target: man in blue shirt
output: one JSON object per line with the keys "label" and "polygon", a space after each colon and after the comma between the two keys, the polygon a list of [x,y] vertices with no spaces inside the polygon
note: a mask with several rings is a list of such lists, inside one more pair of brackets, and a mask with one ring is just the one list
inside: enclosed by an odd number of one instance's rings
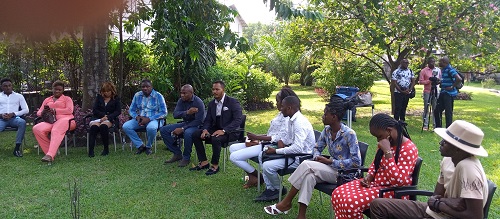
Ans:
{"label": "man in blue shirt", "polygon": [[[153,89],[151,80],[144,79],[141,83],[141,90],[135,94],[129,109],[129,113],[132,118],[135,118],[124,123],[123,128],[124,131],[131,140],[133,144],[137,149],[136,154],[140,154],[145,151],[147,155],[152,153],[151,147],[156,135],[159,125],[161,125],[162,121],[158,122],[158,119],[164,118],[167,114],[166,104],[163,96],[158,92]],[[146,125],[147,144],[145,145],[136,132],[136,130]]]}
{"label": "man in blue shirt", "polygon": [[458,91],[456,88],[461,82],[462,80],[456,70],[451,66],[450,61],[448,57],[444,57],[439,60],[439,64],[442,73],[440,86],[441,90],[437,102],[436,110],[434,111],[434,115],[436,124],[436,128],[442,128],[442,114],[445,110],[446,123],[446,127],[448,127],[452,124],[454,97],[458,95]]}
{"label": "man in blue shirt", "polygon": [[[160,133],[165,144],[173,153],[173,157],[165,162],[165,164],[172,163],[181,160],[178,165],[180,167],[184,167],[190,163],[190,160],[193,142],[192,137],[193,132],[197,130],[204,120],[205,108],[202,100],[194,94],[193,87],[187,83],[186,85],[182,86],[180,94],[181,96],[178,101],[174,111],[173,116],[176,119],[183,119],[182,123],[177,123],[164,126],[160,129]],[[174,138],[184,137],[184,154],[181,150],[181,145],[178,145],[178,141],[173,140]]]}

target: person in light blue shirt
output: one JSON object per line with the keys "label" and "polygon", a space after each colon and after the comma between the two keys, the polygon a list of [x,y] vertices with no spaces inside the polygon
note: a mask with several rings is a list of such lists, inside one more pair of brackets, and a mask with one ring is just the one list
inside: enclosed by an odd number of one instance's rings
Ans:
{"label": "person in light blue shirt", "polygon": [[[128,112],[133,119],[132,119],[124,123],[123,128],[124,131],[131,140],[133,144],[137,149],[136,154],[140,154],[145,151],[147,155],[152,153],[151,147],[157,132],[158,126],[163,124],[162,121],[158,122],[158,119],[164,118],[167,114],[167,107],[163,96],[158,92],[153,89],[152,82],[146,79],[141,82],[141,87],[142,91],[137,92],[134,96]],[[145,146],[135,130],[145,126],[146,126],[147,142]]]}
{"label": "person in light blue shirt", "polygon": [[442,73],[440,86],[441,90],[437,102],[436,110],[434,111],[434,115],[436,124],[436,128],[442,128],[442,114],[445,110],[446,123],[446,127],[449,127],[453,121],[453,111],[454,99],[458,94],[458,90],[455,88],[461,83],[462,79],[457,72],[451,65],[448,57],[444,57],[439,60],[439,64]]}

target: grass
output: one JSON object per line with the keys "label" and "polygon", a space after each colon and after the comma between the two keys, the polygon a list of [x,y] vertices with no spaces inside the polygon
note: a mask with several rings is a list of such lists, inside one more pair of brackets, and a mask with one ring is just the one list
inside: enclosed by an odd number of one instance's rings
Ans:
{"label": "grass", "polygon": [[[194,172],[171,165],[163,165],[163,161],[172,154],[164,149],[163,141],[158,141],[158,153],[149,156],[143,155],[135,155],[129,150],[112,152],[106,157],[97,156],[91,159],[87,157],[85,147],[70,147],[68,157],[63,154],[56,157],[56,161],[51,167],[39,161],[41,157],[33,147],[35,140],[29,127],[26,133],[26,145],[23,158],[17,158],[12,155],[15,132],[0,132],[4,143],[0,145],[0,201],[0,218],[71,218],[70,208],[69,184],[78,179],[80,192],[80,214],[82,218],[274,218],[265,214],[262,209],[267,203],[256,203],[252,201],[259,193],[254,189],[245,190],[241,189],[243,172],[230,163],[226,163],[226,171],[209,177],[205,176],[203,172]],[[467,86],[462,90],[473,93],[473,101],[456,101],[454,119],[463,119],[478,125],[485,133],[483,144],[490,154],[488,158],[480,158],[488,178],[500,185],[500,139],[499,135],[500,113],[499,96],[484,89]],[[439,138],[431,132],[420,132],[421,118],[418,114],[424,106],[419,96],[422,88],[419,86],[416,97],[410,101],[409,110],[411,115],[407,117],[410,133],[419,150],[419,154],[424,160],[420,177],[420,189],[433,189],[437,178],[441,156],[438,151]],[[309,118],[315,129],[322,130],[321,116],[325,102],[315,94],[311,87],[293,87],[301,98],[303,113]],[[368,125],[371,115],[371,108],[359,108],[357,112],[357,122],[353,122],[353,128],[357,132],[359,140],[366,142],[370,145],[367,157],[368,164],[374,157],[376,139],[369,134]],[[247,129],[255,133],[266,133],[270,121],[276,114],[276,110],[248,112]],[[375,108],[376,113],[389,112],[390,107],[388,85],[384,82],[377,82],[373,88]],[[321,203],[319,193],[315,192],[308,211],[309,218],[326,218],[329,213],[329,198],[324,198]],[[490,218],[500,218],[500,200],[496,194],[490,212]],[[298,211],[296,201],[290,214],[280,218],[295,218]],[[207,155],[212,156],[208,146]],[[286,180],[285,185],[289,188],[289,184]],[[98,146],[97,153],[102,148]]]}

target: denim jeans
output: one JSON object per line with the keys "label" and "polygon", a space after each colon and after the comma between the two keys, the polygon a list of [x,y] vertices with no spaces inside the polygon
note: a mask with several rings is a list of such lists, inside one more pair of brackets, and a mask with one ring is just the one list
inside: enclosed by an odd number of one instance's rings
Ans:
{"label": "denim jeans", "polygon": [[16,136],[16,144],[21,144],[23,140],[25,134],[26,126],[26,122],[25,120],[21,118],[16,116],[8,120],[0,119],[0,131],[2,131],[8,126],[12,127],[16,127],[18,128]]}
{"label": "denim jeans", "polygon": [[184,132],[181,137],[184,138],[184,153],[182,153],[181,149],[181,145],[176,145],[178,144],[174,142],[174,138],[172,137],[171,132],[175,130],[176,128],[180,128],[185,124],[183,123],[178,123],[174,124],[171,124],[164,126],[160,129],[160,133],[164,142],[168,149],[170,149],[174,154],[175,155],[180,155],[182,154],[184,160],[190,160],[192,149],[193,142],[192,138],[192,134],[199,128],[197,127],[190,127],[184,130]]}
{"label": "denim jeans", "polygon": [[[142,145],[144,145],[143,142],[136,132],[137,129],[143,128],[143,126],[139,126],[138,121],[134,119],[132,119],[126,122],[125,122],[122,128],[123,130],[130,139],[135,147],[138,148]],[[145,145],[147,148],[151,148],[155,138],[158,129],[158,125],[162,125],[163,121],[160,121],[160,124],[158,124],[158,120],[152,120],[147,124],[146,128],[147,144]]]}

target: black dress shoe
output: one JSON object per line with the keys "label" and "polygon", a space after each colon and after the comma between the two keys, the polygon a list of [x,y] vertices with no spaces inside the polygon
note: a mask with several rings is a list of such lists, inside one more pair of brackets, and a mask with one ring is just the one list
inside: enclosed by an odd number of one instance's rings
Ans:
{"label": "black dress shoe", "polygon": [[23,157],[22,153],[20,153],[22,152],[17,150],[13,152],[13,155],[17,157]]}
{"label": "black dress shoe", "polygon": [[191,171],[198,171],[204,169],[208,169],[209,167],[209,163],[205,164],[207,165],[200,166],[200,164],[198,164],[198,165],[194,167],[189,169]]}
{"label": "black dress shoe", "polygon": [[144,152],[145,150],[146,152],[146,147],[144,146],[140,146],[135,153],[136,154],[140,154]]}
{"label": "black dress shoe", "polygon": [[107,156],[109,153],[109,151],[102,151],[101,156]]}
{"label": "black dress shoe", "polygon": [[217,173],[218,173],[220,168],[219,167],[215,169],[213,166],[205,173],[207,176],[216,174]]}
{"label": "black dress shoe", "polygon": [[146,148],[145,152],[146,154],[147,155],[153,154],[152,153],[152,149],[150,148]]}

